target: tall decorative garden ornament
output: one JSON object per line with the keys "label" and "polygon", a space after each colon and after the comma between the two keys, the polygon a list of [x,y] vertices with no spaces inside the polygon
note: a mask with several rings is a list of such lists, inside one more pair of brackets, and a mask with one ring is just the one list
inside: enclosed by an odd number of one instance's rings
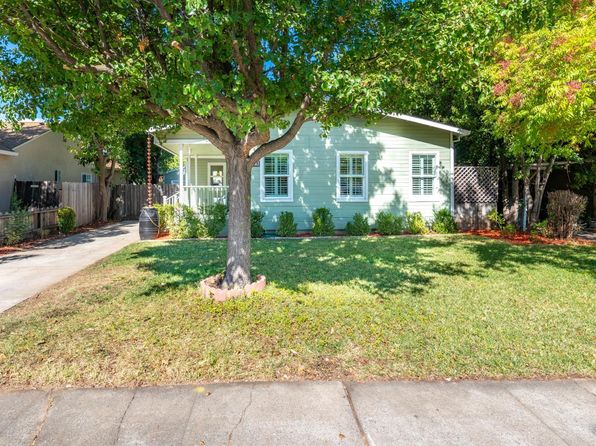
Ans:
{"label": "tall decorative garden ornament", "polygon": [[153,205],[153,188],[152,179],[151,156],[152,137],[148,132],[147,139],[147,159],[146,163],[147,169],[147,178],[146,182],[147,188],[147,205],[142,208],[139,218],[139,234],[141,240],[151,240],[157,238],[159,231],[159,217],[157,209]]}

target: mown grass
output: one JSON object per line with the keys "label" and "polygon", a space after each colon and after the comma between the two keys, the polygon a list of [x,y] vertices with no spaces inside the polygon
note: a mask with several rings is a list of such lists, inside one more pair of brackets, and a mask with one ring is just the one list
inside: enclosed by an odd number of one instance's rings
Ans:
{"label": "mown grass", "polygon": [[270,286],[262,294],[221,304],[197,297],[197,280],[220,271],[225,259],[225,244],[221,241],[175,241],[135,244],[0,316],[0,385],[7,387],[129,385],[209,381],[294,379],[481,378],[556,377],[569,376],[596,377],[596,248],[587,246],[516,246],[498,241],[458,235],[450,236],[274,241],[261,239],[253,243],[253,272],[267,275]]}

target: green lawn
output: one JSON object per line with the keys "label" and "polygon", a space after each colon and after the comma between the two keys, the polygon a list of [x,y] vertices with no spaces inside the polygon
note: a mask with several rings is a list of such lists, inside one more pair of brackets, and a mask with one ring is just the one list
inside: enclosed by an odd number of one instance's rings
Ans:
{"label": "green lawn", "polygon": [[219,304],[197,297],[197,280],[220,271],[225,259],[224,241],[168,241],[134,245],[0,316],[0,386],[13,387],[78,385],[89,386],[196,382],[201,381],[296,379],[479,378],[550,377],[573,376],[596,377],[596,248],[587,246],[520,246],[468,236],[445,236],[276,241],[262,239],[254,242],[253,269],[268,276],[270,286],[260,295]]}

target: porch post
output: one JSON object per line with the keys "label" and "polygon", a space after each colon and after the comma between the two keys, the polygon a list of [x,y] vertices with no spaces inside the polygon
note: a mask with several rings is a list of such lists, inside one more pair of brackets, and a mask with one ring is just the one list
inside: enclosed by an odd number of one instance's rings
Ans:
{"label": "porch post", "polygon": [[184,167],[183,156],[183,146],[181,143],[179,146],[178,156],[179,166],[179,201],[184,204],[183,197],[183,190],[184,186],[183,179],[184,176],[183,171]]}

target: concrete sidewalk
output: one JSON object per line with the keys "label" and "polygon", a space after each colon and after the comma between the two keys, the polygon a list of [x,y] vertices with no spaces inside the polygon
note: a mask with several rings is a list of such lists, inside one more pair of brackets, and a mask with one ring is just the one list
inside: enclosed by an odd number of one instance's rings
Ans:
{"label": "concrete sidewalk", "polygon": [[569,380],[544,382],[532,381],[506,382],[384,382],[357,384],[337,382],[249,383],[119,389],[72,389],[49,391],[0,392],[0,445],[205,445],[370,445],[596,445],[596,381]]}
{"label": "concrete sidewalk", "polygon": [[40,244],[31,249],[13,254],[0,256],[0,312],[4,311],[103,258],[138,240],[138,222],[126,222],[107,226],[60,239],[51,240]]}

